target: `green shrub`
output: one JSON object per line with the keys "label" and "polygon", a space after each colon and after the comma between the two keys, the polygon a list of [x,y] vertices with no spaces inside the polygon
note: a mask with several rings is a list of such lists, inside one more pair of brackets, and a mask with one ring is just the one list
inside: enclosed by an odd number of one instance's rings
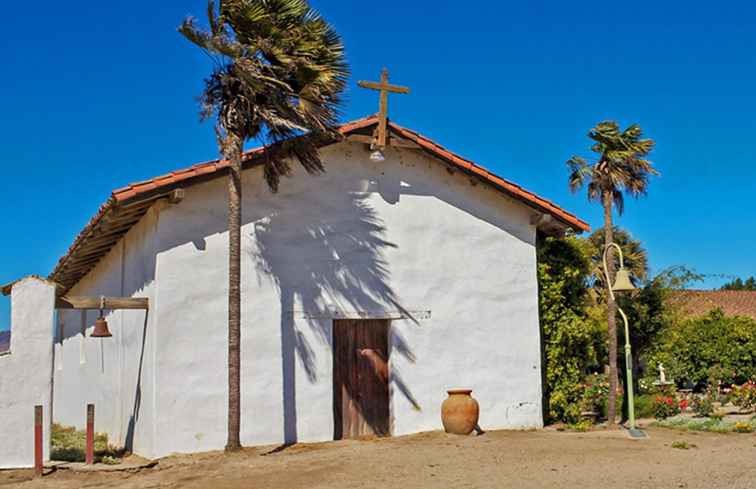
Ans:
{"label": "green shrub", "polygon": [[579,432],[586,432],[590,430],[592,426],[592,422],[587,419],[582,419],[576,422],[568,424],[567,427],[568,430]]}
{"label": "green shrub", "polygon": [[636,395],[634,401],[635,410],[635,414],[637,418],[647,418],[654,417],[654,402],[655,396],[650,394]]}
{"label": "green shrub", "polygon": [[[54,423],[51,434],[51,452],[50,457],[52,460],[72,462],[84,462],[86,457],[86,432],[77,430],[72,427],[67,427]],[[99,461],[104,457],[116,458],[121,456],[122,452],[109,445],[107,434],[101,433],[95,433],[94,440],[94,446],[95,462]]]}
{"label": "green shrub", "polygon": [[547,417],[552,421],[558,420],[573,424],[579,420],[584,393],[582,384],[585,373],[592,367],[598,367],[597,352],[605,342],[604,324],[591,319],[587,306],[588,290],[586,278],[589,274],[590,266],[583,242],[574,238],[549,238],[539,239],[538,254],[539,308],[544,348],[545,396],[547,400]]}

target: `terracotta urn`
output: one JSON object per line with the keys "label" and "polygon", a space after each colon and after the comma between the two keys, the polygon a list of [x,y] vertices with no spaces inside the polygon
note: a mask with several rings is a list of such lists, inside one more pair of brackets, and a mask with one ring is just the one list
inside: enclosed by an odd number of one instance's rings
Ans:
{"label": "terracotta urn", "polygon": [[441,413],[442,421],[445,431],[448,433],[462,435],[468,435],[474,430],[478,423],[479,415],[479,406],[477,401],[471,395],[472,389],[451,389],[447,391],[449,397],[442,402]]}

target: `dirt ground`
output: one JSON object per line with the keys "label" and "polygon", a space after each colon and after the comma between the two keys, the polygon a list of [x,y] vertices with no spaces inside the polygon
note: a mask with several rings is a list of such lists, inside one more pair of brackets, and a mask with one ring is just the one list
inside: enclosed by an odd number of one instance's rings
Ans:
{"label": "dirt ground", "polygon": [[[39,480],[32,479],[29,471],[0,471],[0,488],[85,488],[106,487],[129,488],[317,488],[515,488],[519,489],[568,488],[597,489],[627,488],[756,489],[756,434],[736,434],[686,433],[662,429],[649,429],[650,439],[631,441],[623,431],[570,433],[547,430],[532,432],[489,432],[481,436],[461,437],[435,432],[396,438],[297,445],[283,449],[273,447],[253,448],[229,456],[220,452],[169,457],[161,460],[158,466],[133,473],[77,473],[59,470]],[[672,442],[688,442],[689,449],[672,448]]]}

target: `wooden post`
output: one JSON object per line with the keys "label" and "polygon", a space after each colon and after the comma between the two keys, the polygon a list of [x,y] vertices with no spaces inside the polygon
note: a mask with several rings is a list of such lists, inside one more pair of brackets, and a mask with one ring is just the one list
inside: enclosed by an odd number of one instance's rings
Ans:
{"label": "wooden post", "polygon": [[35,476],[40,477],[43,475],[43,406],[39,405],[34,407],[34,468]]}
{"label": "wooden post", "polygon": [[86,434],[86,464],[90,465],[94,464],[94,420],[95,408],[94,404],[88,404],[87,407]]}

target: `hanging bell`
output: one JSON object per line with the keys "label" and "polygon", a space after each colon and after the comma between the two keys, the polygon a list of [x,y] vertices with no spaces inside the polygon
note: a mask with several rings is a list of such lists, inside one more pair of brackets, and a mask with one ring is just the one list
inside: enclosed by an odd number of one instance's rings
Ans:
{"label": "hanging bell", "polygon": [[100,315],[95,322],[93,331],[90,337],[95,338],[107,338],[112,337],[112,335],[108,328],[108,324],[104,317]]}
{"label": "hanging bell", "polygon": [[636,290],[632,283],[628,272],[623,266],[617,273],[615,279],[615,283],[612,287],[613,292],[620,292]]}

